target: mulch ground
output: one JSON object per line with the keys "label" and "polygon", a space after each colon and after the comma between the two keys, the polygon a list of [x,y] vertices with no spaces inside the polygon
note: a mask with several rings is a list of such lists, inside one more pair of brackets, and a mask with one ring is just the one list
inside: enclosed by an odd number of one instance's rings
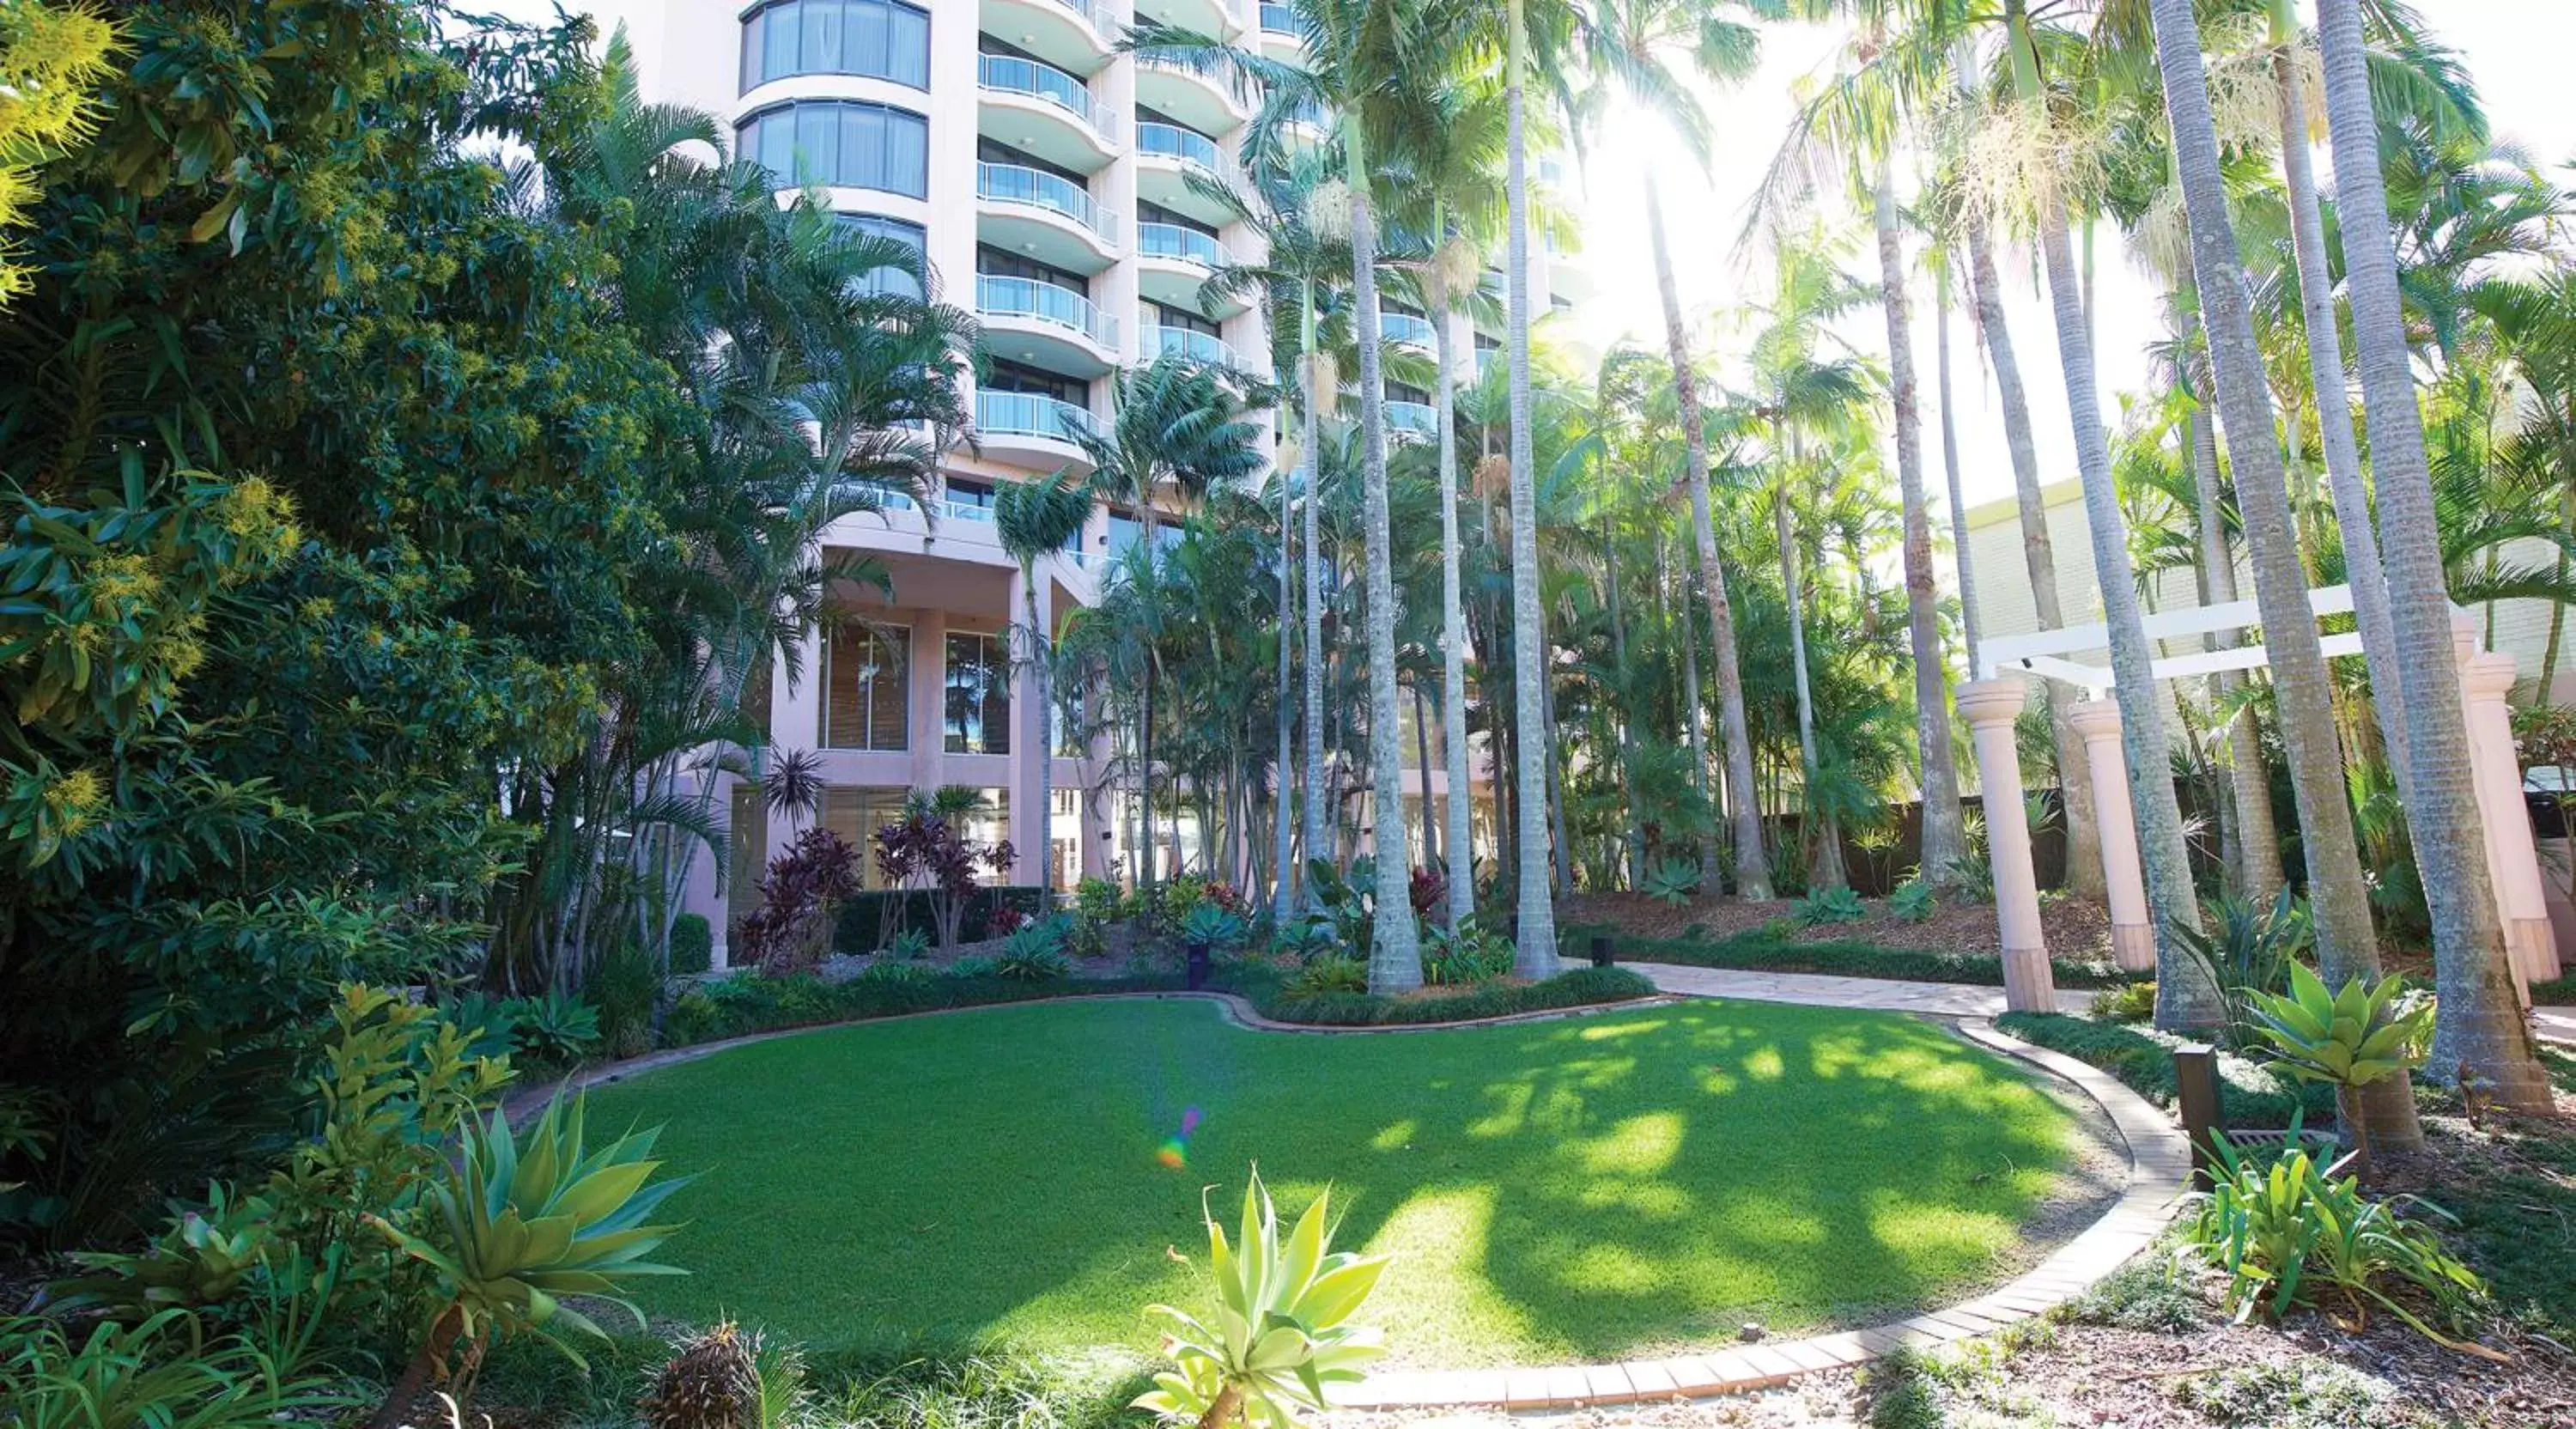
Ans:
{"label": "mulch ground", "polygon": [[[1709,937],[1723,939],[1791,920],[1795,904],[1787,900],[1700,899],[1676,906],[1636,893],[1580,894],[1557,904],[1557,921],[1613,925],[1628,935],[1652,938],[1679,938],[1698,928]],[[1945,952],[2000,954],[1999,928],[1991,905],[1944,901],[1925,921],[1907,922],[1892,916],[1883,901],[1866,901],[1867,915],[1860,921],[1792,928],[1787,937],[1796,942],[1862,941],[1892,948]],[[2063,895],[2043,896],[2041,907],[2043,928],[2051,955],[2064,959],[2108,959],[2110,919],[2102,904]]]}

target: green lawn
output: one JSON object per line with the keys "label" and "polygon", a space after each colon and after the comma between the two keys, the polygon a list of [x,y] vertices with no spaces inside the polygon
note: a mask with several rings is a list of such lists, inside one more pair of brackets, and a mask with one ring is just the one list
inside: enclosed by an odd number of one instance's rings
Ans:
{"label": "green lawn", "polygon": [[[824,1348],[896,1334],[993,1335],[1037,1348],[1153,1343],[1141,1307],[1200,1294],[1166,1249],[1201,1256],[1200,1189],[1213,1183],[1222,1208],[1256,1159],[1291,1210],[1329,1178],[1346,1215],[1342,1239],[1398,1258],[1373,1306],[1400,1363],[1462,1365],[1623,1356],[1731,1334],[1748,1317],[1785,1331],[1936,1303],[1984,1280],[2064,1161],[2071,1118],[2010,1067],[1901,1016],[1753,1004],[1696,1003],[1513,1026],[1377,1035],[1256,1034],[1231,1026],[1204,1002],[1134,1002],[1020,1006],[821,1032],[740,1048],[592,1093],[594,1126],[664,1122],[667,1163],[698,1178],[668,1204],[688,1225],[666,1249],[692,1276],[647,1285],[649,1311],[700,1320],[729,1312]],[[1180,1169],[1156,1156],[1194,1107],[1201,1114]]]}

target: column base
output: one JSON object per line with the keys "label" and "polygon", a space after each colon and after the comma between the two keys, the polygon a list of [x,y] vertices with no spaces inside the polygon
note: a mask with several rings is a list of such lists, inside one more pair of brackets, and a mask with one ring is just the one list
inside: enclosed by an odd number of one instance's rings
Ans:
{"label": "column base", "polygon": [[2007,947],[2002,954],[2007,1010],[2029,1012],[2056,1012],[2053,975],[2045,946],[2018,949]]}
{"label": "column base", "polygon": [[2552,981],[2561,975],[2561,968],[2550,923],[2544,918],[2509,919],[2506,926],[2508,942],[2527,982],[2536,983]]}
{"label": "column base", "polygon": [[2125,971],[2152,971],[2156,966],[2156,957],[2152,927],[2144,924],[2114,924],[2112,931],[2112,945],[2115,965]]}

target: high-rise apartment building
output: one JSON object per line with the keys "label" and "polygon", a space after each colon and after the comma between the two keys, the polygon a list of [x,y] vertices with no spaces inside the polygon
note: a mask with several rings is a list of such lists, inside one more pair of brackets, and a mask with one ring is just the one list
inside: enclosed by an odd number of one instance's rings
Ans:
{"label": "high-rise apartment building", "polygon": [[[703,110],[730,122],[736,154],[766,164],[785,188],[817,188],[847,221],[916,247],[939,297],[977,314],[990,362],[972,401],[975,445],[951,454],[932,509],[848,518],[831,529],[826,544],[882,563],[895,594],[849,586],[841,596],[868,619],[816,636],[791,683],[782,664],[770,683],[771,750],[814,750],[829,788],[821,821],[861,845],[912,790],[961,785],[986,791],[985,838],[1009,837],[1019,853],[1018,882],[1055,884],[1119,870],[1126,827],[1089,751],[1059,747],[1051,774],[1054,809],[1035,810],[1042,731],[1030,681],[1013,667],[1009,632],[1030,595],[990,522],[997,486],[1087,464],[1068,430],[1108,419],[1110,375],[1175,349],[1268,377],[1271,348],[1261,309],[1236,299],[1203,305],[1201,283],[1222,264],[1263,258],[1263,238],[1191,187],[1192,174],[1228,177],[1254,100],[1224,79],[1117,53],[1117,41],[1140,15],[1292,57],[1298,48],[1284,8],[1238,0],[1084,0],[768,0],[747,5],[694,0],[603,0],[601,22],[627,30],[646,97]],[[1139,535],[1135,512],[1103,507],[1074,545],[1037,565],[1034,594],[1050,625],[1095,596],[1110,557]],[[703,875],[690,901],[719,925],[747,909],[759,868],[793,831],[745,786],[732,792],[733,886]],[[1391,389],[1390,418],[1399,433],[1431,431],[1430,393]],[[1429,345],[1429,321],[1388,303],[1388,340]],[[1459,352],[1483,354],[1498,338],[1459,324]],[[1544,303],[1549,262],[1539,259],[1532,278]]]}

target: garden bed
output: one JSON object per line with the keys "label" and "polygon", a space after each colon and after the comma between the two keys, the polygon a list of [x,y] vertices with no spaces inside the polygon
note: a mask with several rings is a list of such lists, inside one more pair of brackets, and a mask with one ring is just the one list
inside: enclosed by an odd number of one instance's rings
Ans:
{"label": "garden bed", "polygon": [[[1622,935],[1658,939],[1696,936],[1713,942],[1772,929],[1783,942],[1861,942],[1888,949],[2000,956],[2000,935],[1992,903],[1943,895],[1926,918],[1911,922],[1897,916],[1885,900],[1863,900],[1864,916],[1858,921],[1796,926],[1792,900],[1695,899],[1674,906],[1636,893],[1580,894],[1557,903],[1557,923],[1571,938],[1578,929],[1595,927]],[[2041,899],[2043,933],[2054,956],[2074,963],[2110,961],[2109,919],[2102,904],[2054,893]]]}
{"label": "garden bed", "polygon": [[[1794,939],[1760,929],[1721,939],[1697,935],[1666,939],[1613,933],[1615,955],[1625,960],[1771,972],[1819,974],[1904,981],[1999,987],[2005,984],[1999,955],[1891,947],[1850,937],[1851,925],[1839,925],[1840,938]],[[2052,958],[2053,977],[2059,988],[2109,988],[2133,979],[2109,963]],[[1593,929],[1576,927],[1565,930],[1566,945],[1579,947]]]}
{"label": "garden bed", "polygon": [[[2186,1040],[2141,1026],[2070,1015],[2015,1012],[1997,1018],[1997,1027],[2024,1040],[2068,1055],[2105,1071],[2159,1106],[2172,1107],[2178,1094],[2171,1052]],[[2222,1051],[2218,1058],[2223,1113],[2230,1129],[2273,1130],[2286,1128],[2295,1112],[2307,1127],[2330,1127],[2334,1120],[2333,1088],[2322,1084],[2304,1086],[2263,1064]]]}

